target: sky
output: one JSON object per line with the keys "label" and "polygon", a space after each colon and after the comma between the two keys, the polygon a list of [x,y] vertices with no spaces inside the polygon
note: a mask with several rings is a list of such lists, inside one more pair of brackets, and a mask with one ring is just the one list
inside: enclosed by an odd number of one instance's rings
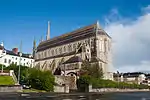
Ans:
{"label": "sky", "polygon": [[41,38],[46,39],[47,26],[47,22],[50,21],[51,23],[51,38],[71,31],[84,26],[92,24],[99,20],[101,27],[112,37],[113,43],[113,64],[115,69],[121,72],[138,71],[150,71],[150,40],[150,0],[135,0],[137,1],[131,0],[1,0],[0,3],[0,42],[4,42],[5,48],[10,49],[14,47],[19,47],[21,40],[23,49],[22,47],[23,52],[30,53],[32,52],[33,43],[34,37],[37,41],[37,45]]}

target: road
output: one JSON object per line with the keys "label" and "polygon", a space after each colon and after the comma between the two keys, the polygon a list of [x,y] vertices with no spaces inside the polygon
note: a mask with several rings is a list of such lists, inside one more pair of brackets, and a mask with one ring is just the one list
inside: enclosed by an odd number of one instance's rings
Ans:
{"label": "road", "polygon": [[68,94],[64,94],[48,93],[0,93],[0,100],[95,100],[99,98],[100,98],[101,94],[91,93],[82,93]]}

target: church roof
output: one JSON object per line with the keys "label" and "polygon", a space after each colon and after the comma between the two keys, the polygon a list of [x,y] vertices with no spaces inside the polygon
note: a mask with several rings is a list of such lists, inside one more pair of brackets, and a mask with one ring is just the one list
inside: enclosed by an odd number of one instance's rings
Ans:
{"label": "church roof", "polygon": [[78,56],[74,56],[72,57],[63,63],[64,64],[74,63],[78,62],[82,62],[82,59]]}
{"label": "church roof", "polygon": [[96,23],[85,27],[80,28],[74,31],[70,32],[66,34],[60,35],[62,36],[55,37],[51,39],[41,42],[37,48],[37,51],[41,51],[47,49],[47,48],[51,48],[57,46],[58,46],[72,42],[84,39],[85,38],[92,37],[90,36],[95,36],[96,30],[96,29],[100,30],[98,32],[98,34],[101,34],[108,35],[105,31],[101,29],[99,25]]}

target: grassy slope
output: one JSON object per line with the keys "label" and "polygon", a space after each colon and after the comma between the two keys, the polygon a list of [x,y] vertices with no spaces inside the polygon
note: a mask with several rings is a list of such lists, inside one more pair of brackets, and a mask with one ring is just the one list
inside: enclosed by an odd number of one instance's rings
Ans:
{"label": "grassy slope", "polygon": [[14,85],[15,84],[13,78],[10,76],[0,76],[0,85]]}

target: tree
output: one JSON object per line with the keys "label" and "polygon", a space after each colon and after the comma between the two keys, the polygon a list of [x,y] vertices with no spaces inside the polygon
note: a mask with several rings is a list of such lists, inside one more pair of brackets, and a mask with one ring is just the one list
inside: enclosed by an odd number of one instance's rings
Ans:
{"label": "tree", "polygon": [[50,71],[43,71],[33,68],[29,70],[30,75],[29,75],[28,79],[29,81],[29,85],[30,83],[31,87],[36,89],[49,91],[53,91],[54,79],[54,77]]}
{"label": "tree", "polygon": [[85,74],[90,76],[94,78],[102,78],[103,77],[103,73],[102,68],[101,69],[98,63],[94,63],[92,64],[87,61],[83,61],[81,71],[82,72]]}
{"label": "tree", "polygon": [[[25,83],[27,82],[25,82],[28,72],[27,70],[30,69],[26,66],[20,66],[20,84]],[[18,75],[19,66],[15,65],[17,64],[12,64],[10,65],[9,66],[4,68],[4,70],[14,70],[14,72],[17,78],[19,77],[17,77]]]}

